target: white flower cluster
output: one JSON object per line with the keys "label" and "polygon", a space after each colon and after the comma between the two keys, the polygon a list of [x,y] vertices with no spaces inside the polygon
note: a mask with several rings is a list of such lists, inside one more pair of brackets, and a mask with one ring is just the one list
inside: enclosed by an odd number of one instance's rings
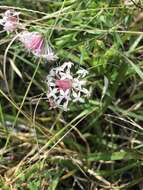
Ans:
{"label": "white flower cluster", "polygon": [[84,79],[88,73],[88,71],[82,68],[78,70],[75,74],[75,76],[73,76],[73,72],[72,74],[71,69],[74,64],[71,62],[65,62],[64,64],[58,67],[52,69],[47,77],[47,84],[48,88],[47,97],[49,101],[51,107],[55,108],[57,107],[61,108],[65,111],[67,111],[69,101],[78,102],[84,103],[84,97],[86,97],[90,95],[89,90],[88,90],[85,88],[86,82]]}
{"label": "white flower cluster", "polygon": [[19,21],[19,16],[20,12],[17,12],[12,9],[8,10],[1,16],[4,18],[0,19],[0,24],[3,25],[5,31],[9,32],[13,32],[17,30],[18,28],[20,29],[24,29],[24,25],[22,25]]}

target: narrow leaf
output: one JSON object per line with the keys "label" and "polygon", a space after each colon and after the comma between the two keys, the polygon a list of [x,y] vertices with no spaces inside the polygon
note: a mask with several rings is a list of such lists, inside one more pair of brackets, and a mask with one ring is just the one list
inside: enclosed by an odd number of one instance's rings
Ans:
{"label": "narrow leaf", "polygon": [[19,77],[22,78],[22,74],[21,73],[14,63],[12,59],[9,59],[10,63],[12,68]]}

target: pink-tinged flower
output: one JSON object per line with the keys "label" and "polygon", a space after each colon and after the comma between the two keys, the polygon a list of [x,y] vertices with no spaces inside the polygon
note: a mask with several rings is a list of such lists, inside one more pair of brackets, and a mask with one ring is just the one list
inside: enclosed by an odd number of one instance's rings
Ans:
{"label": "pink-tinged flower", "polygon": [[47,46],[44,38],[40,33],[36,32],[32,32],[24,31],[19,34],[19,41],[21,41],[27,50],[31,52],[37,57],[43,58],[49,60],[47,61],[52,61],[56,59],[57,59],[57,57],[53,52],[51,48],[48,45]]}
{"label": "pink-tinged flower", "polygon": [[71,69],[74,64],[71,62],[65,62],[64,64],[58,67],[52,69],[47,77],[47,84],[48,88],[47,97],[49,101],[51,107],[55,108],[57,107],[61,108],[65,111],[66,111],[68,107],[69,101],[84,103],[84,98],[90,95],[89,90],[85,89],[86,81],[82,79],[84,79],[88,73],[88,71],[84,69],[79,69],[73,76],[73,72],[72,74]]}
{"label": "pink-tinged flower", "polygon": [[20,23],[19,22],[19,14],[21,13],[14,11],[12,8],[11,10],[7,10],[2,16],[3,17],[0,21],[0,24],[3,25],[5,31],[9,32],[13,32],[17,30],[18,28],[22,28],[20,29],[24,28],[22,24]]}

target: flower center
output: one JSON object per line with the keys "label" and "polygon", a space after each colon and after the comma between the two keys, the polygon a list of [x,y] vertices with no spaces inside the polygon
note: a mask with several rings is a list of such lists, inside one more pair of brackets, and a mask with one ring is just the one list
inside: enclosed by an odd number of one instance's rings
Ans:
{"label": "flower center", "polygon": [[60,89],[63,89],[61,90],[66,91],[67,89],[71,89],[72,88],[72,84],[71,80],[67,80],[69,79],[65,80],[67,79],[63,80],[56,80],[56,82],[55,82],[57,87]]}

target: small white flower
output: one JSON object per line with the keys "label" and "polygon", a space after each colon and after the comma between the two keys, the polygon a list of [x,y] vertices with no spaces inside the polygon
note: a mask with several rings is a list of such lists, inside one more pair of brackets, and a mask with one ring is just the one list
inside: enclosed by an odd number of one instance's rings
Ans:
{"label": "small white flower", "polygon": [[74,65],[72,62],[67,62],[63,63],[63,64],[60,68],[62,69],[70,72],[71,67]]}
{"label": "small white flower", "polygon": [[49,78],[53,79],[51,78],[56,76],[56,74],[54,70],[53,68],[50,72],[50,75],[49,73],[48,78]]}
{"label": "small white flower", "polygon": [[72,80],[73,78],[71,74],[69,73],[63,73],[61,72],[59,73],[61,77],[61,80],[68,79]]}
{"label": "small white flower", "polygon": [[70,98],[70,90],[68,88],[66,91],[62,90],[60,90],[60,96],[58,96],[62,98],[62,100],[65,99],[63,100],[68,100],[69,102]]}
{"label": "small white flower", "polygon": [[77,93],[76,94],[73,90],[73,94],[72,94],[74,98],[73,101],[74,102],[79,102],[84,103],[85,102],[83,98],[81,98],[81,94],[80,91]]}
{"label": "small white flower", "polygon": [[49,92],[47,93],[47,97],[50,98],[52,97],[53,99],[57,99],[57,95],[55,94],[59,91],[58,90],[57,88],[51,89],[53,88],[49,88]]}
{"label": "small white flower", "polygon": [[57,102],[54,103],[58,106],[57,107],[61,108],[60,107],[65,111],[67,111],[67,107],[70,99],[70,94],[69,90],[66,90],[65,92],[62,90],[60,90],[60,95],[58,97]]}
{"label": "small white flower", "polygon": [[74,88],[79,90],[80,92],[82,90],[83,86],[87,85],[86,84],[86,81],[84,80],[79,80],[78,78],[74,78],[73,88],[74,86]]}
{"label": "small white flower", "polygon": [[70,99],[70,95],[69,90],[66,90],[65,92],[62,90],[60,90],[60,94],[57,101],[57,105],[60,105],[63,100],[63,104],[65,104],[66,101],[67,103],[66,104],[67,106]]}
{"label": "small white flower", "polygon": [[86,84],[86,80],[83,80],[83,78],[89,73],[84,69],[80,69],[79,72],[78,70],[74,76],[72,72],[71,73],[71,69],[74,64],[71,62],[65,62],[64,64],[59,67],[54,68],[52,69],[47,77],[47,84],[48,88],[47,97],[50,103],[52,102],[52,104],[54,108],[57,107],[62,108],[65,112],[67,109],[70,101],[84,103],[84,98],[88,96],[89,95],[89,91],[85,88]]}
{"label": "small white flower", "polygon": [[77,71],[77,73],[79,76],[80,77],[84,78],[88,73],[88,71],[84,69],[81,69]]}

